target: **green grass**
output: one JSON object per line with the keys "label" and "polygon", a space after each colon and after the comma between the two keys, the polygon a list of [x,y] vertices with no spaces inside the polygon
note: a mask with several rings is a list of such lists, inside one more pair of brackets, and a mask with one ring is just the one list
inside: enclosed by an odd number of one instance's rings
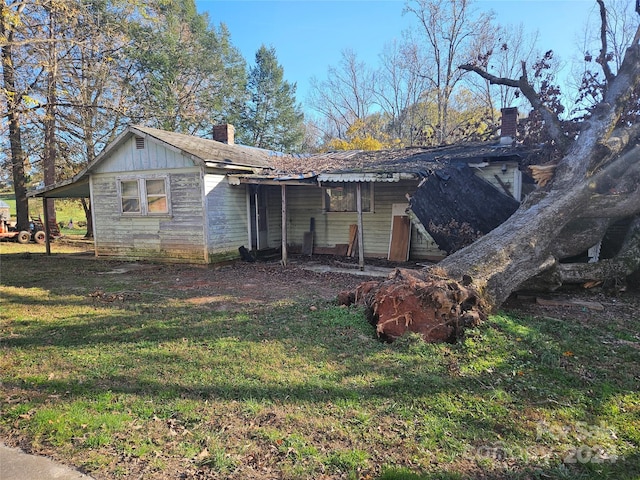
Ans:
{"label": "green grass", "polygon": [[[176,478],[179,471],[188,477],[313,479],[328,478],[403,480],[484,478],[493,479],[640,479],[640,397],[637,378],[640,350],[626,342],[612,347],[612,339],[635,339],[639,323],[559,321],[542,317],[521,317],[503,312],[473,331],[460,344],[429,345],[410,335],[390,345],[379,342],[358,308],[343,308],[303,297],[265,304],[247,303],[231,295],[221,295],[216,304],[192,302],[198,292],[176,289],[179,274],[168,266],[152,266],[153,270],[108,275],[122,263],[5,253],[0,258],[0,438],[22,438],[36,450],[55,449],[56,456],[104,478]],[[205,269],[198,274],[215,276],[215,271]]]}
{"label": "green grass", "polygon": [[[58,223],[62,222],[66,227],[70,220],[73,220],[76,227],[75,229],[64,229],[63,235],[84,235],[87,229],[76,226],[80,222],[84,225],[86,221],[85,213],[80,200],[72,199],[55,199],[56,216]],[[44,218],[42,200],[31,198],[29,201],[29,213],[31,218]],[[16,209],[15,195],[11,192],[0,193],[0,199],[9,205],[10,209],[10,214],[15,221]]]}

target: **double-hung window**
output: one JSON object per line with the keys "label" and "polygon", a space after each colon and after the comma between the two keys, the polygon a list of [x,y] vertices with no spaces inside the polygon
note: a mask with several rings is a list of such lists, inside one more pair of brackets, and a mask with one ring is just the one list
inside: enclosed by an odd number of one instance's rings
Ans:
{"label": "double-hung window", "polygon": [[140,215],[144,216],[163,215],[168,215],[170,212],[169,186],[168,177],[150,177],[146,178],[122,178],[118,180],[118,190],[119,194],[121,211],[122,215]]}
{"label": "double-hung window", "polygon": [[[344,183],[331,186],[324,187],[324,210],[327,212],[357,212],[357,187],[355,183]],[[373,191],[371,183],[361,183],[362,209],[363,212],[369,212],[373,211],[372,205]]]}

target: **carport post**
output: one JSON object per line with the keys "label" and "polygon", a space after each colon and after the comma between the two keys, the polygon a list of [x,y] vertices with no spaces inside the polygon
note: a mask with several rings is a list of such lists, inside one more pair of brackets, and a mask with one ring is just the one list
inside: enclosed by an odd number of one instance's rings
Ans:
{"label": "carport post", "polygon": [[50,239],[49,215],[48,210],[48,198],[43,196],[43,201],[44,223],[45,238],[46,254],[51,256]]}
{"label": "carport post", "polygon": [[364,270],[364,256],[363,233],[363,227],[362,204],[362,195],[361,182],[357,182],[356,187],[356,197],[357,207],[358,235],[358,243],[359,263],[360,271]]}
{"label": "carport post", "polygon": [[281,188],[281,193],[282,215],[282,255],[281,259],[283,267],[287,265],[287,213],[286,190],[286,185],[282,183]]}

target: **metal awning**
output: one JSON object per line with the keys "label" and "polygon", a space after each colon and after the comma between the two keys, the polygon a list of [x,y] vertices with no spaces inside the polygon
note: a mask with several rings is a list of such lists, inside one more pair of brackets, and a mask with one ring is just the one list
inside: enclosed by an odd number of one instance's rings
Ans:
{"label": "metal awning", "polygon": [[379,172],[364,172],[360,173],[350,172],[344,173],[324,173],[317,176],[320,183],[345,182],[386,182],[390,183],[394,182],[398,182],[402,180],[414,180],[420,177],[415,173],[395,172],[391,173]]}
{"label": "metal awning", "polygon": [[89,179],[87,175],[76,180],[72,179],[66,180],[50,186],[28,193],[28,197],[53,198],[89,198],[90,194]]}

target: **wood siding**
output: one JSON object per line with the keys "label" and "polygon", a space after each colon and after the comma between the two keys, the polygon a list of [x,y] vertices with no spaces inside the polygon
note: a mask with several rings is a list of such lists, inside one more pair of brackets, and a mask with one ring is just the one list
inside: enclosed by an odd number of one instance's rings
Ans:
{"label": "wood siding", "polygon": [[98,174],[103,173],[130,172],[144,170],[158,170],[188,168],[194,167],[194,161],[184,155],[177,149],[172,149],[167,146],[158,143],[148,138],[144,138],[144,148],[138,149],[136,143],[136,137],[132,137],[114,151],[97,166],[94,172]]}
{"label": "wood siding", "polygon": [[[134,259],[145,259],[202,263],[206,261],[206,251],[204,247],[204,214],[202,204],[201,169],[192,167],[191,169],[153,171],[119,172],[92,175],[92,194],[94,218],[94,227],[96,255],[123,257]],[[126,216],[121,214],[117,187],[118,177],[135,175],[141,177],[158,174],[167,175],[169,180],[171,207],[171,216]]]}
{"label": "wood siding", "polygon": [[204,191],[208,233],[208,242],[207,246],[211,262],[214,262],[239,258],[238,247],[247,245],[248,236],[246,185],[230,186],[224,173],[206,173],[205,178],[205,186]]}
{"label": "wood siding", "polygon": [[[311,217],[315,218],[315,226],[314,245],[321,247],[332,247],[338,244],[347,244],[349,240],[349,225],[357,223],[357,213],[323,212],[322,188],[311,186],[288,186],[287,191],[288,209],[287,224],[288,245],[302,246],[305,231],[308,231]],[[417,182],[404,181],[391,183],[374,183],[374,211],[363,213],[364,254],[368,257],[386,258],[388,254],[392,219],[392,203],[407,203],[405,195],[413,193],[417,186]],[[410,259],[416,260],[443,255],[431,238],[425,238],[412,228]]]}
{"label": "wood siding", "polygon": [[[522,174],[519,170],[517,165],[513,162],[501,163],[497,162],[482,168],[475,168],[475,174],[486,180],[502,193],[507,193],[516,199],[517,201],[521,201],[522,183]],[[506,186],[509,192],[506,192],[500,181]],[[507,167],[503,173],[503,165]]]}

